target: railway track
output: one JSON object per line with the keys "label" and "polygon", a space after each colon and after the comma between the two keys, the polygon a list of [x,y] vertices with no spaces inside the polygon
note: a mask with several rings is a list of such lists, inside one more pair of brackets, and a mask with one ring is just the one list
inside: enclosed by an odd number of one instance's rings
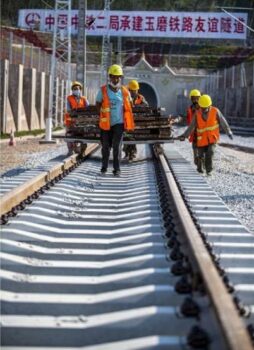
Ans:
{"label": "railway track", "polygon": [[252,154],[254,153],[254,149],[253,147],[249,147],[240,145],[236,145],[231,143],[226,143],[222,142],[222,144],[220,141],[219,146],[233,149],[238,151],[242,151],[243,152]]}
{"label": "railway track", "polygon": [[40,177],[40,181],[31,180],[3,197],[1,208],[3,226],[1,233],[1,265],[2,349],[73,349],[82,347],[86,349],[233,349],[253,349],[250,336],[253,318],[254,282],[252,278],[254,269],[253,256],[254,239],[225,208],[222,202],[206,185],[203,178],[190,170],[186,161],[177,154],[173,149],[164,153],[157,147],[153,158],[122,166],[122,175],[118,178],[109,173],[103,177],[99,175],[100,163],[98,152],[82,163],[73,158]]}

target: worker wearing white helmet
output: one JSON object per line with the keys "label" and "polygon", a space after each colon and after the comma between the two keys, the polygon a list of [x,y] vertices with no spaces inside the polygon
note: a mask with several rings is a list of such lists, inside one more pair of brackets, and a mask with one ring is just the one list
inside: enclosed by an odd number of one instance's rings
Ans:
{"label": "worker wearing white helmet", "polygon": [[203,167],[204,165],[207,175],[211,175],[213,168],[213,160],[216,144],[219,140],[220,134],[219,128],[222,127],[229,137],[231,139],[233,139],[233,135],[231,130],[226,120],[223,115],[218,108],[212,106],[212,98],[208,95],[203,95],[199,98],[198,103],[200,107],[195,113],[191,122],[189,126],[183,134],[178,139],[183,140],[191,135],[191,133],[195,130],[197,135],[197,139],[198,161],[197,168],[198,172],[203,173],[204,171]]}
{"label": "worker wearing white helmet", "polygon": [[101,132],[102,156],[102,164],[101,173],[104,174],[107,172],[111,147],[113,148],[113,173],[116,177],[120,175],[120,167],[121,149],[124,130],[134,130],[134,120],[132,112],[132,103],[129,91],[122,84],[123,72],[121,66],[114,64],[108,69],[109,79],[109,83],[101,87],[96,98],[96,105],[100,114],[99,121],[99,125]]}

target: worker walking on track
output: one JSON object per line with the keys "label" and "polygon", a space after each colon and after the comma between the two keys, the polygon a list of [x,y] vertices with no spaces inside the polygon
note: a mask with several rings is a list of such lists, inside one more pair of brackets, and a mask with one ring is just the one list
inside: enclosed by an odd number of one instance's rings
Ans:
{"label": "worker walking on track", "polygon": [[[198,102],[199,99],[201,95],[200,91],[196,89],[192,89],[194,90],[191,90],[189,96],[191,100],[192,104],[188,107],[187,112],[187,120],[186,118],[187,125],[190,125],[194,115],[196,111],[200,108]],[[198,158],[197,141],[197,137],[195,129],[190,135],[189,138],[189,142],[192,143],[193,155],[194,160],[194,164],[197,165],[198,163]]]}
{"label": "worker walking on track", "polygon": [[[71,86],[72,94],[67,97],[67,113],[65,113],[64,119],[64,123],[66,127],[66,134],[68,137],[68,132],[71,125],[72,124],[71,115],[75,110],[82,108],[86,108],[89,104],[89,102],[86,97],[82,96],[82,85],[79,81],[74,81]],[[67,142],[67,145],[69,154],[71,154],[77,151],[77,143],[71,142]],[[83,153],[88,145],[84,144],[83,144],[79,147],[81,147],[81,153]]]}
{"label": "worker walking on track", "polygon": [[[148,102],[146,100],[144,96],[139,93],[139,88],[140,88],[139,84],[137,80],[131,80],[128,84],[128,89],[129,89],[132,100],[133,106],[138,107],[144,107],[148,106]],[[137,151],[137,146],[135,145],[124,145],[123,150],[125,153],[125,158],[126,158],[130,161],[131,161],[136,157]]]}
{"label": "worker walking on track", "polygon": [[109,84],[102,86],[98,92],[96,99],[96,105],[100,115],[99,120],[99,125],[101,132],[102,156],[102,164],[101,173],[104,174],[107,172],[111,146],[113,149],[113,173],[116,177],[120,175],[120,165],[122,141],[124,130],[133,130],[135,126],[133,117],[131,97],[129,91],[123,86],[121,81],[123,76],[123,72],[121,66],[114,64],[108,69],[109,79]]}
{"label": "worker walking on track", "polygon": [[186,138],[190,136],[193,131],[197,132],[196,133],[197,139],[197,143],[198,159],[197,168],[198,172],[202,173],[204,172],[203,165],[204,164],[207,175],[210,176],[213,169],[213,160],[216,144],[219,140],[220,133],[219,128],[222,127],[229,137],[231,139],[233,139],[233,135],[231,130],[226,120],[218,108],[212,106],[212,98],[208,95],[202,95],[199,99],[198,103],[200,107],[195,113],[189,126],[183,134],[178,138],[183,141]]}

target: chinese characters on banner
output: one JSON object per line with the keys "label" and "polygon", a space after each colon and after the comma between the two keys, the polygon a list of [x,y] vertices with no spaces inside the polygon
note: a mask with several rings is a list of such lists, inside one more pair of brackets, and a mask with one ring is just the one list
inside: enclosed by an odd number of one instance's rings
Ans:
{"label": "chinese characters on banner", "polygon": [[[149,12],[141,11],[137,12],[131,11],[110,11],[108,23],[106,23],[106,18],[104,12],[98,11],[88,10],[86,19],[87,31],[87,35],[100,36],[109,31],[109,36],[144,37],[164,37],[226,39],[246,39],[246,28],[243,24],[247,23],[247,13],[234,13],[234,16],[240,20],[237,20],[223,13],[204,12]],[[54,10],[38,10],[26,9],[24,10],[19,10],[19,27],[26,28],[35,28],[44,31],[53,31],[55,24]],[[57,17],[57,21],[58,28],[64,30],[67,26],[67,12],[63,11],[59,11]],[[78,10],[72,10],[71,21],[72,34],[77,34],[78,28]]]}

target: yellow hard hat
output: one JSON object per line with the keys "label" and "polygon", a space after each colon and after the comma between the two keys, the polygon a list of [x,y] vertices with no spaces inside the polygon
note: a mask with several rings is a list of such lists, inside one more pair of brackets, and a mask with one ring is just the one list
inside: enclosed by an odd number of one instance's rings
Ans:
{"label": "yellow hard hat", "polygon": [[119,76],[123,76],[123,72],[122,67],[116,64],[115,64],[111,66],[110,67],[108,71],[109,76],[110,75]]}
{"label": "yellow hard hat", "polygon": [[81,83],[77,81],[73,81],[71,85],[71,89],[72,89],[76,86],[79,86],[82,90],[83,87]]}
{"label": "yellow hard hat", "polygon": [[198,103],[201,108],[207,108],[212,105],[212,100],[210,96],[208,95],[202,95],[199,99]]}
{"label": "yellow hard hat", "polygon": [[194,97],[200,97],[201,95],[200,91],[196,89],[194,89],[190,91],[189,98]]}
{"label": "yellow hard hat", "polygon": [[139,84],[137,80],[131,80],[128,84],[128,88],[131,90],[139,90]]}

